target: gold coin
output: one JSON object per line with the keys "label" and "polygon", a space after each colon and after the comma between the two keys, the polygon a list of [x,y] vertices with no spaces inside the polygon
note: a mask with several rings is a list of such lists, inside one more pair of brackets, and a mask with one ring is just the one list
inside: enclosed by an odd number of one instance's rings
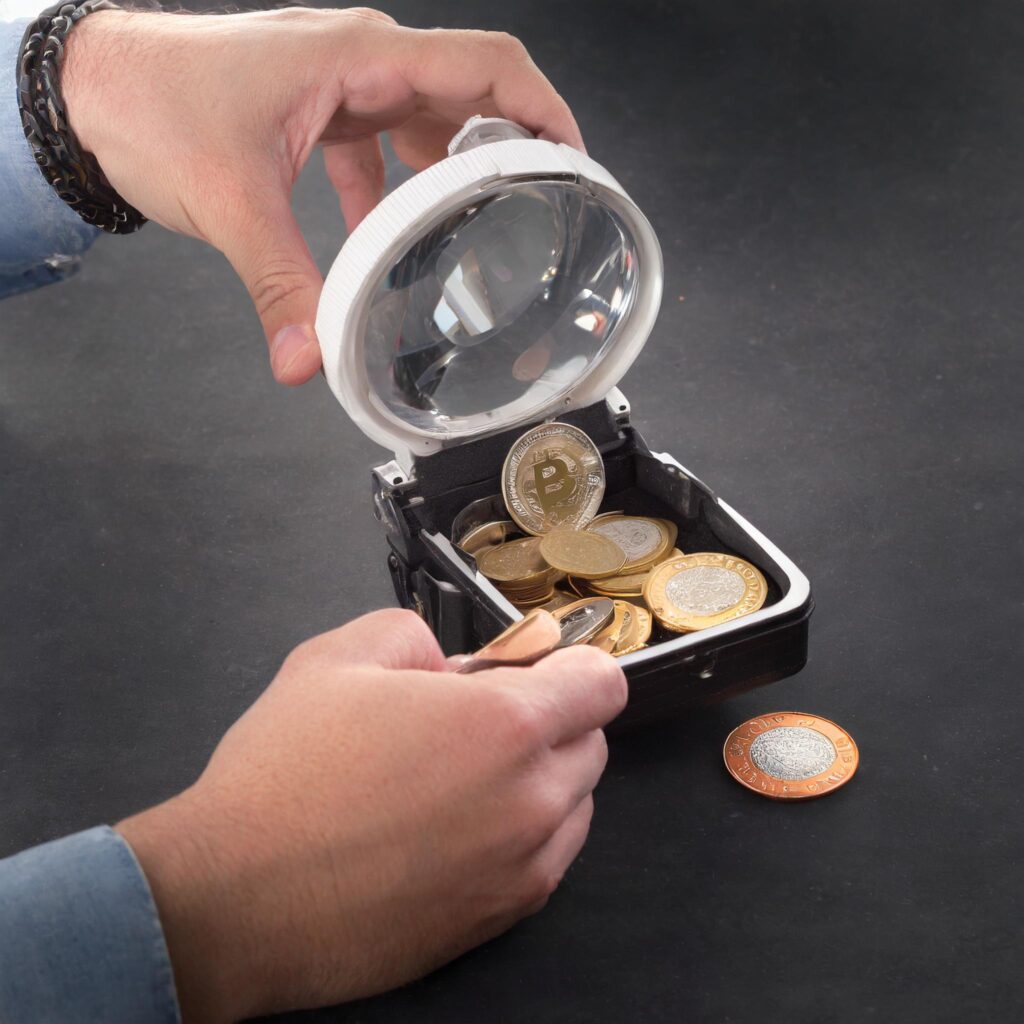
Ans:
{"label": "gold coin", "polygon": [[520,610],[531,609],[537,607],[544,607],[544,609],[550,611],[549,603],[554,594],[554,588],[550,588],[547,592],[531,598],[525,599],[517,597],[513,599],[512,595],[507,595],[515,606]]}
{"label": "gold coin", "polygon": [[486,548],[498,545],[504,542],[510,533],[518,533],[518,529],[511,520],[504,520],[484,523],[472,528],[462,537],[457,546],[468,553],[476,554]]}
{"label": "gold coin", "polygon": [[623,515],[601,516],[587,526],[587,532],[596,533],[613,541],[626,554],[626,560],[621,570],[623,574],[639,567],[656,563],[670,551],[675,541],[676,531],[674,525],[664,520]]}
{"label": "gold coin", "polygon": [[547,534],[540,540],[540,553],[548,564],[582,579],[591,579],[609,575],[621,569],[625,561],[625,553],[611,540],[599,534],[561,528]]}
{"label": "gold coin", "polygon": [[763,605],[767,595],[767,585],[764,577],[756,567],[741,559],[722,553],[696,553],[667,560],[652,570],[643,588],[643,597],[659,623],[666,628],[678,632],[689,632],[717,625],[756,611]]}
{"label": "gold coin", "polygon": [[540,540],[534,536],[513,541],[489,548],[481,553],[477,563],[481,572],[490,579],[499,582],[523,581],[541,577],[549,570],[540,552]]}
{"label": "gold coin", "polygon": [[600,453],[591,439],[581,430],[569,424],[554,422],[542,424],[526,432],[512,446],[502,468],[502,493],[511,518],[526,532],[535,535],[544,534],[559,526],[582,528],[591,520],[599,507],[605,488],[604,466]]}
{"label": "gold coin", "polygon": [[648,577],[650,570],[645,570],[601,578],[589,581],[589,589],[604,596],[617,597],[638,597],[642,595],[644,583]]}
{"label": "gold coin", "polygon": [[761,795],[776,800],[806,800],[833,792],[852,778],[859,764],[858,749],[851,736],[833,722],[816,716],[792,712],[777,712],[750,719],[732,731],[724,743],[723,754],[727,770],[740,784]]}
{"label": "gold coin", "polygon": [[[627,626],[623,631],[612,653],[618,656],[631,653],[644,647],[651,634],[653,621],[650,611],[645,607],[633,604],[630,609],[630,620]],[[615,601],[616,605],[627,602]]]}

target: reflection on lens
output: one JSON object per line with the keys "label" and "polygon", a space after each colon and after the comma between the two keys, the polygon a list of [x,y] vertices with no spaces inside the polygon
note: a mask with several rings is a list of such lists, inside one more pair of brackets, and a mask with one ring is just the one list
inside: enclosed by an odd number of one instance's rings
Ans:
{"label": "reflection on lens", "polygon": [[371,392],[391,414],[423,430],[486,429],[549,404],[606,354],[634,299],[637,273],[636,247],[622,220],[607,205],[574,182],[506,184],[448,218],[415,243],[382,280],[372,300],[366,331],[365,365]]}

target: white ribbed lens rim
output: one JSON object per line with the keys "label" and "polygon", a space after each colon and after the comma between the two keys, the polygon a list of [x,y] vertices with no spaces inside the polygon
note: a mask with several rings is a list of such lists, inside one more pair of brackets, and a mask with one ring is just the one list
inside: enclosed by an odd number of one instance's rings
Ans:
{"label": "white ribbed lens rim", "polygon": [[[660,246],[650,224],[618,183],[599,164],[570,147],[533,139],[495,142],[447,158],[410,179],[383,199],[348,238],[327,276],[317,314],[316,329],[323,357],[325,379],[347,413],[368,437],[394,452],[401,464],[464,441],[555,416],[598,400],[617,384],[642,349],[657,317],[662,292],[663,268]],[[364,349],[366,324],[372,300],[384,275],[432,226],[504,183],[526,180],[577,181],[609,208],[631,233],[639,266],[634,299],[605,357],[587,367],[580,379],[539,407],[520,410],[513,419],[489,421],[484,429],[442,421],[428,429],[413,425],[388,410],[369,385]]]}

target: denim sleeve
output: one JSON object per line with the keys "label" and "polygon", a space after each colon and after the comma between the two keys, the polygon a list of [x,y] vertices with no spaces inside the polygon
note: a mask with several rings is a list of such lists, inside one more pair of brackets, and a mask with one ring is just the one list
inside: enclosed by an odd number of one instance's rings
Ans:
{"label": "denim sleeve", "polygon": [[24,134],[18,106],[16,69],[21,40],[29,20],[0,21],[0,298],[65,278],[77,270],[80,256],[95,240],[99,230],[85,222],[59,198],[40,172]]}
{"label": "denim sleeve", "polygon": [[129,845],[109,827],[97,827],[23,852],[0,862],[0,1021],[21,1024],[122,1022],[136,1024],[178,1024],[180,1018],[168,951],[149,886]]}

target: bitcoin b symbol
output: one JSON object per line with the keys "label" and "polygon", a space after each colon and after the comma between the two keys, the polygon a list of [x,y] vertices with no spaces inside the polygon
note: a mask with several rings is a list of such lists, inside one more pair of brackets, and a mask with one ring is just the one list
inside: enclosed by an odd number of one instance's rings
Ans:
{"label": "bitcoin b symbol", "polygon": [[578,482],[572,475],[564,459],[546,452],[543,457],[534,463],[533,470],[537,499],[544,511],[548,514],[572,497],[578,487]]}

